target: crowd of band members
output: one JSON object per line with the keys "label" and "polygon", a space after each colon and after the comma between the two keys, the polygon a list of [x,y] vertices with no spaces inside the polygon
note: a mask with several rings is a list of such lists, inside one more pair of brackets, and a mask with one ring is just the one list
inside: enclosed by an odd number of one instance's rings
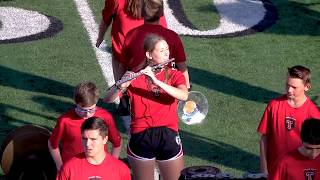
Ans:
{"label": "crowd of band members", "polygon": [[[101,95],[95,83],[85,81],[79,83],[74,90],[74,98],[75,106],[59,117],[48,143],[49,150],[55,162],[58,174],[56,180],[102,179],[123,180],[149,180],[154,178],[154,169],[157,164],[163,180],[177,180],[184,166],[182,144],[179,137],[178,118],[176,111],[178,100],[187,100],[190,85],[185,52],[181,39],[174,31],[167,29],[167,24],[164,16],[162,0],[105,0],[96,46],[99,47],[103,41],[106,30],[111,25],[112,50],[113,54],[112,63],[115,81],[129,77],[132,73],[139,72],[143,74],[135,79],[110,87],[105,94],[104,101],[108,103],[114,103],[125,96],[129,98],[131,119],[128,144],[126,148],[131,171],[119,158],[122,146],[121,138],[111,114],[103,108],[96,106]],[[311,71],[306,67],[298,65],[289,68],[287,73],[285,94],[270,101],[265,110],[257,130],[261,134],[260,147],[260,163],[261,171],[268,179],[277,180],[288,179],[292,180],[309,178],[320,179],[320,127],[319,123],[320,115],[319,109],[305,93],[311,88]],[[152,69],[152,65],[161,63],[174,57],[175,66],[168,65],[156,70]],[[111,153],[106,145],[108,141],[112,143]]]}

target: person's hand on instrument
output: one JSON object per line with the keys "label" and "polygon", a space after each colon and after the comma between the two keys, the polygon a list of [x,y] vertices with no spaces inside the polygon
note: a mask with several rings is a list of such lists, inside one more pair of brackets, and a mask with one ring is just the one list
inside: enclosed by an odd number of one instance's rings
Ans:
{"label": "person's hand on instrument", "polygon": [[151,67],[149,66],[148,65],[145,69],[141,70],[142,73],[150,77],[155,84],[157,84],[158,79],[155,77],[154,72],[153,72]]}

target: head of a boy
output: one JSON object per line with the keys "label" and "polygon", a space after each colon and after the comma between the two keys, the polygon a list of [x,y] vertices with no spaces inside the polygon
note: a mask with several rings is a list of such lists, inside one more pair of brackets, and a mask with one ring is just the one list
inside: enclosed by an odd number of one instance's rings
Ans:
{"label": "head of a boy", "polygon": [[95,84],[91,82],[87,81],[84,81],[77,85],[74,92],[74,99],[76,106],[75,110],[78,115],[82,118],[87,119],[91,117],[95,114],[96,109],[96,105],[98,101],[99,97],[99,90]]}

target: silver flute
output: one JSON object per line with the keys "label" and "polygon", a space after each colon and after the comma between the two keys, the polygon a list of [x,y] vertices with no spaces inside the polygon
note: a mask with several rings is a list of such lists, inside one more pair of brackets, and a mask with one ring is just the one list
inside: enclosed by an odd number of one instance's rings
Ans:
{"label": "silver flute", "polygon": [[[131,80],[138,77],[139,76],[143,74],[141,71],[140,72],[134,73],[134,72],[129,76],[122,78],[115,83],[116,86],[119,86],[121,84]],[[176,59],[173,58],[169,59],[164,61],[164,62],[157,64],[151,65],[151,67],[152,71],[156,71],[155,70],[163,68],[164,66],[171,62],[175,60]]]}

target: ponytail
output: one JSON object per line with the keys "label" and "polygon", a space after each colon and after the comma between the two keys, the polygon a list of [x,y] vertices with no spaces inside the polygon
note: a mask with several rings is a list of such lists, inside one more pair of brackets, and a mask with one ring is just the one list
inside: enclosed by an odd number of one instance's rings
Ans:
{"label": "ponytail", "polygon": [[126,0],[125,8],[125,12],[130,16],[135,19],[140,19],[142,18],[141,13],[141,0]]}

